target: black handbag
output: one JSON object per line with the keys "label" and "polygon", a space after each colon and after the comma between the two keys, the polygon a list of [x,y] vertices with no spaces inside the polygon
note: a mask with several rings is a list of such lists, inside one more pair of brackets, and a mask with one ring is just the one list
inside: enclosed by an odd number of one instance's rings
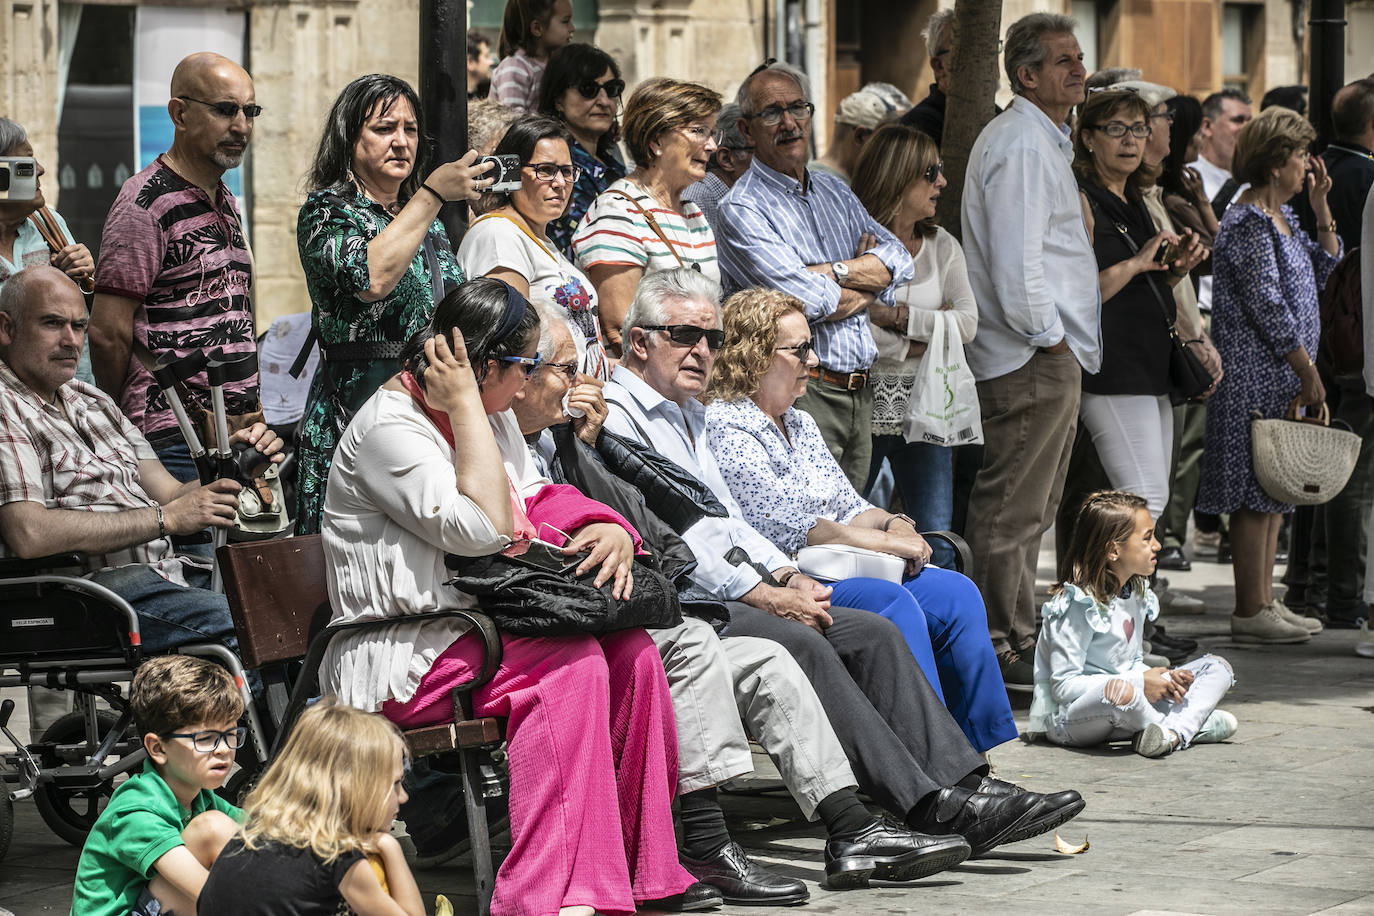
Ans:
{"label": "black handbag", "polygon": [[682,612],[675,586],[664,577],[646,555],[633,558],[633,587],[629,599],[612,598],[613,578],[598,588],[591,585],[598,571],[594,569],[577,578],[569,572],[539,568],[499,553],[481,557],[447,557],[446,564],[458,573],[447,584],[476,597],[480,608],[493,619],[499,629],[517,636],[541,637],[607,633],[634,628],[664,628],[682,623]]}

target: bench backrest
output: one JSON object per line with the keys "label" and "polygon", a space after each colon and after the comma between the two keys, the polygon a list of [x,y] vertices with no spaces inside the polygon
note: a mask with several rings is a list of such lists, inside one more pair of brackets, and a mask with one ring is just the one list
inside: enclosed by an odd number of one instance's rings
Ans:
{"label": "bench backrest", "polygon": [[268,664],[299,659],[306,655],[311,636],[327,624],[330,617],[323,550],[320,535],[310,535],[224,545],[217,554],[230,609],[239,638],[239,652],[246,668],[258,668]]}

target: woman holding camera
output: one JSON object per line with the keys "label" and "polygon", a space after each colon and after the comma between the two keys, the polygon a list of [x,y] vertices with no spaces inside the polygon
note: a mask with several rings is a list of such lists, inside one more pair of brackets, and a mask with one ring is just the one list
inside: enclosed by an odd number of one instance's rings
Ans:
{"label": "woman holding camera", "polygon": [[311,191],[298,216],[298,249],[312,303],[312,325],[324,355],[313,381],[297,438],[296,534],[318,532],[331,456],[342,432],[354,413],[393,372],[403,343],[428,321],[446,288],[464,281],[437,213],[444,202],[474,198],[491,180],[481,177],[490,165],[473,166],[475,151],[424,174],[428,151],[420,142],[426,131],[418,96],[406,82],[392,75],[372,74],[355,79],[340,93],[329,113],[308,180]]}
{"label": "woman holding camera", "polygon": [[[0,286],[12,275],[32,264],[49,264],[61,270],[83,287],[88,286],[94,270],[94,262],[90,252],[84,244],[72,242],[70,232],[61,216],[46,207],[40,180],[45,171],[40,163],[35,162],[35,192],[30,199],[17,198],[12,194],[0,204]],[[34,157],[34,152],[26,131],[19,123],[0,116],[0,157]],[[51,247],[31,216],[41,211],[46,212],[60,232],[62,241],[67,242],[56,250]]]}
{"label": "woman holding camera", "polygon": [[1151,134],[1152,107],[1134,91],[1112,90],[1091,93],[1080,113],[1074,139],[1076,172],[1085,216],[1099,267],[1103,353],[1101,372],[1084,376],[1080,417],[1114,489],[1136,492],[1147,500],[1151,517],[1158,518],[1167,501],[1172,455],[1173,418],[1169,374],[1171,344],[1170,329],[1177,311],[1170,284],[1186,274],[1204,252],[1191,234],[1184,244],[1172,232],[1158,231],[1141,198],[1146,176],[1141,170],[1146,143]]}

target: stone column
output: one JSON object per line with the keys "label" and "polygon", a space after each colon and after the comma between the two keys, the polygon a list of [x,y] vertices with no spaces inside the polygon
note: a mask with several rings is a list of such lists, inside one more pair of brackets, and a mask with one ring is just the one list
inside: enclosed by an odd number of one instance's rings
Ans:
{"label": "stone column", "polygon": [[50,176],[44,183],[44,192],[50,204],[55,205],[58,191],[57,160],[58,5],[56,0],[0,0],[0,113],[25,126],[35,150],[49,170]]}

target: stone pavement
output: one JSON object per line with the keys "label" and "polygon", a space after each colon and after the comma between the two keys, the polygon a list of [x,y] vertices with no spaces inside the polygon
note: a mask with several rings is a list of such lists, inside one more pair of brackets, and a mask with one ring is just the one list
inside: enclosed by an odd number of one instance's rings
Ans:
{"label": "stone pavement", "polygon": [[[1173,585],[1208,602],[1206,616],[1161,618],[1171,632],[1198,638],[1208,650],[1224,654],[1237,671],[1238,683],[1223,705],[1238,715],[1241,729],[1230,743],[1199,747],[1159,760],[1144,760],[1124,749],[1080,751],[1011,742],[991,754],[1000,776],[1037,790],[1077,787],[1089,804],[1083,814],[1060,829],[1063,838],[1074,845],[1088,839],[1091,848],[1076,857],[1055,852],[1052,835],[995,850],[992,855],[911,885],[838,893],[821,888],[823,832],[803,822],[787,795],[767,790],[778,783],[766,757],[747,787],[764,793],[726,798],[733,833],[751,852],[811,885],[810,914],[946,913],[951,914],[1332,914],[1374,914],[1374,724],[1374,660],[1354,656],[1357,633],[1327,632],[1297,647],[1247,648],[1229,642],[1231,567],[1202,562],[1189,574],[1169,573]],[[77,851],[48,832],[29,801],[16,803],[16,837],[10,854],[0,865],[0,916],[68,912]],[[427,901],[440,891],[453,899],[459,913],[472,911],[472,879],[461,864],[418,873]],[[729,907],[724,912],[768,912]],[[1042,575],[1052,574],[1045,554]],[[1017,716],[1024,726],[1025,702]]]}

